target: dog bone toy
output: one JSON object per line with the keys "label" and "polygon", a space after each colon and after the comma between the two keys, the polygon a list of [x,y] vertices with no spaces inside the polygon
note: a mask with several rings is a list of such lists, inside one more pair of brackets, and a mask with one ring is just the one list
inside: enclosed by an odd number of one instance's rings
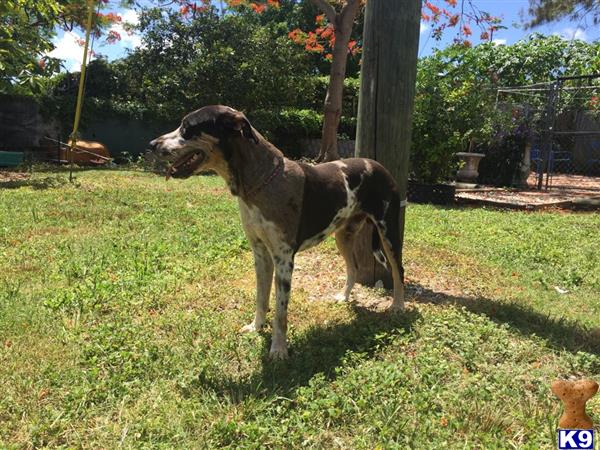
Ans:
{"label": "dog bone toy", "polygon": [[552,392],[564,403],[564,412],[559,421],[559,428],[568,429],[589,429],[593,428],[593,423],[590,417],[586,413],[585,407],[587,401],[595,395],[598,390],[599,386],[596,381],[589,379],[577,380],[579,381],[558,380],[552,383],[551,388]]}

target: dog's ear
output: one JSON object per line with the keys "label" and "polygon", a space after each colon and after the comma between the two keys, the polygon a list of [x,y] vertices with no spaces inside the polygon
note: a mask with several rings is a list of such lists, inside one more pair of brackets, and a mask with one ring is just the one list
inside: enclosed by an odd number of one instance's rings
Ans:
{"label": "dog's ear", "polygon": [[226,129],[240,132],[246,138],[252,141],[256,144],[258,143],[258,138],[255,133],[249,121],[244,114],[238,111],[233,111],[222,114],[221,119],[222,124]]}

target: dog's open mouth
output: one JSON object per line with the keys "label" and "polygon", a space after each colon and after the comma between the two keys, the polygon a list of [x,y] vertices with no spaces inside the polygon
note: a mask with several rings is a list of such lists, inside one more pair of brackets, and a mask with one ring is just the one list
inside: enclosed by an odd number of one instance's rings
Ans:
{"label": "dog's open mouth", "polygon": [[193,171],[205,158],[204,152],[190,152],[174,162],[167,170],[166,180],[173,177],[190,175]]}

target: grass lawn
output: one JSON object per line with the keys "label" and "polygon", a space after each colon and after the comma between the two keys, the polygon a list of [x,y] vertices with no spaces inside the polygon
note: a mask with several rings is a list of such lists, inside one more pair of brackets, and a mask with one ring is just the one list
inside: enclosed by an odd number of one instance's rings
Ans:
{"label": "grass lawn", "polygon": [[[561,407],[548,388],[556,377],[600,377],[600,214],[552,212],[534,213],[409,205],[404,263],[409,284],[407,313],[395,316],[382,312],[387,293],[358,288],[353,305],[331,303],[331,294],[343,286],[343,266],[332,239],[299,257],[290,306],[290,360],[274,364],[266,358],[270,333],[242,335],[237,331],[251,320],[255,303],[252,259],[239,222],[237,204],[216,176],[171,182],[143,172],[98,170],[77,172],[77,186],[68,185],[61,174],[37,173],[32,179],[0,185],[0,448],[287,448],[556,448],[555,430]],[[587,407],[600,425],[600,394]]]}

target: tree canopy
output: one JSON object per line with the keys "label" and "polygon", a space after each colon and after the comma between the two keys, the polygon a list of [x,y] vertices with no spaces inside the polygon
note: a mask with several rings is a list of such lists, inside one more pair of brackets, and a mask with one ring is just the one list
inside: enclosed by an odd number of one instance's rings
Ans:
{"label": "tree canopy", "polygon": [[590,18],[594,25],[600,23],[600,2],[597,0],[530,0],[529,9],[529,13],[533,18],[527,25],[531,27],[558,20],[567,17],[573,20],[577,20],[585,24],[585,19]]}
{"label": "tree canopy", "polygon": [[[54,47],[52,40],[59,28],[68,31],[83,27],[87,9],[87,0],[3,0],[0,4],[0,92],[19,92],[28,93],[38,89],[43,78],[50,76],[59,70],[60,60],[47,56]],[[121,18],[117,14],[101,12],[104,2],[99,2],[93,21],[93,32],[99,38],[114,22],[120,22]],[[105,36],[110,43],[119,37],[109,31]]]}

